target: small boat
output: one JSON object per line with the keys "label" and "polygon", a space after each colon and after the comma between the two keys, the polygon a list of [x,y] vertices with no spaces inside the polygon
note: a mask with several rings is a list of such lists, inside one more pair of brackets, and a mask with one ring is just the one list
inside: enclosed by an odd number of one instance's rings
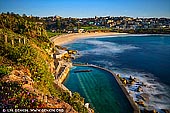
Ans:
{"label": "small boat", "polygon": [[74,73],[85,72],[91,72],[93,70],[75,70]]}

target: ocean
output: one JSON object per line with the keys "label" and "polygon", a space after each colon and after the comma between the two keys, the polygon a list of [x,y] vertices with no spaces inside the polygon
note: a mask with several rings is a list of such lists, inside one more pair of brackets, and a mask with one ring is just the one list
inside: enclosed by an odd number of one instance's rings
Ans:
{"label": "ocean", "polygon": [[[118,73],[123,77],[128,78],[131,76],[136,78],[140,81],[138,83],[131,86],[126,86],[126,88],[135,101],[139,100],[139,95],[142,93],[149,95],[149,101],[145,102],[148,109],[170,109],[170,35],[122,35],[120,36],[114,36],[100,37],[81,39],[71,43],[64,45],[70,49],[77,50],[80,55],[78,58],[73,61],[74,62],[86,63],[91,64],[97,65],[111,70],[116,73]],[[141,83],[146,85],[142,87],[143,91],[141,92],[137,92],[136,89]],[[144,107],[140,106],[141,110]]]}

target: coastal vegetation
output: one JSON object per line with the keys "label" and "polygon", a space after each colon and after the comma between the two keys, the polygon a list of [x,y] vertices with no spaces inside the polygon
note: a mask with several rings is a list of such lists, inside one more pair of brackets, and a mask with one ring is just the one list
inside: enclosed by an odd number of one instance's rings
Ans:
{"label": "coastal vegetation", "polygon": [[123,30],[125,29],[114,29],[111,31],[115,32],[124,33],[137,34],[169,34],[170,33],[170,29],[168,28],[152,28],[148,29],[129,29],[131,30],[127,29]]}
{"label": "coastal vegetation", "polygon": [[47,36],[48,34],[49,38],[51,37],[58,36],[63,34],[65,33],[59,33],[55,32],[47,31]]}
{"label": "coastal vegetation", "polygon": [[94,31],[98,32],[96,31],[101,32],[111,32],[113,30],[110,28],[99,26],[84,26],[80,28],[83,29],[86,31],[91,32],[96,32]]}
{"label": "coastal vegetation", "polygon": [[[83,105],[84,99],[77,93],[73,93],[73,96],[70,96],[67,92],[63,90],[54,83],[55,78],[53,72],[51,70],[51,66],[54,62],[52,57],[50,57],[49,51],[55,46],[49,41],[49,37],[46,31],[44,21],[38,18],[32,16],[28,17],[25,15],[21,16],[17,14],[11,13],[2,13],[0,16],[0,75],[1,78],[0,83],[0,100],[1,98],[0,105],[1,108],[21,108],[25,107],[30,108],[51,108],[57,106],[57,104],[52,105],[50,102],[53,101],[56,99],[70,104],[76,111],[81,112],[87,112],[87,109]],[[50,98],[54,98],[51,101]],[[68,106],[64,107],[67,109]],[[58,103],[60,106],[59,102]]]}

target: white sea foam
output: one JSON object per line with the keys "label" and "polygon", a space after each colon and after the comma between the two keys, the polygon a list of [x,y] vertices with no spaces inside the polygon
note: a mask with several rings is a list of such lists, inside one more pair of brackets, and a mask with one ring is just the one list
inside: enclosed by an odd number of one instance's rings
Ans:
{"label": "white sea foam", "polygon": [[[80,51],[80,53],[85,54],[90,54],[92,53],[96,55],[108,54],[112,55],[117,53],[121,53],[127,50],[138,49],[139,49],[138,47],[128,44],[119,44],[111,42],[100,41],[94,40],[84,40],[86,41],[81,43],[83,43],[89,44],[95,46],[95,48],[90,50],[84,50]],[[79,42],[80,43],[82,42],[81,41]]]}
{"label": "white sea foam", "polygon": [[[138,96],[143,93],[145,93],[149,95],[149,102],[145,102],[145,103],[147,106],[147,108],[162,109],[169,109],[170,107],[170,88],[164,84],[161,83],[157,81],[157,78],[152,75],[153,74],[143,72],[139,72],[136,70],[118,69],[112,68],[113,71],[117,73],[120,73],[122,77],[129,78],[130,76],[135,77],[140,81],[131,86],[127,86],[126,88],[135,101],[139,100]],[[143,82],[145,86],[142,86],[143,91],[141,92],[137,92],[137,89]],[[143,108],[142,106],[141,109]]]}
{"label": "white sea foam", "polygon": [[105,61],[107,60],[103,60],[99,61],[96,61],[94,62],[100,65],[101,64],[107,64],[107,67],[113,67],[115,63],[116,62],[111,61],[113,62]]}

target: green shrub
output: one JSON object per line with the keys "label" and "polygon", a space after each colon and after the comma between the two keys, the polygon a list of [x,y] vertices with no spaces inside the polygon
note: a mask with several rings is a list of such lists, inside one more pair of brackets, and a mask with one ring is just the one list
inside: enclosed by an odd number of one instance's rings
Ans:
{"label": "green shrub", "polygon": [[1,65],[0,68],[0,77],[3,77],[1,76],[7,75],[12,71],[12,67],[10,66]]}

